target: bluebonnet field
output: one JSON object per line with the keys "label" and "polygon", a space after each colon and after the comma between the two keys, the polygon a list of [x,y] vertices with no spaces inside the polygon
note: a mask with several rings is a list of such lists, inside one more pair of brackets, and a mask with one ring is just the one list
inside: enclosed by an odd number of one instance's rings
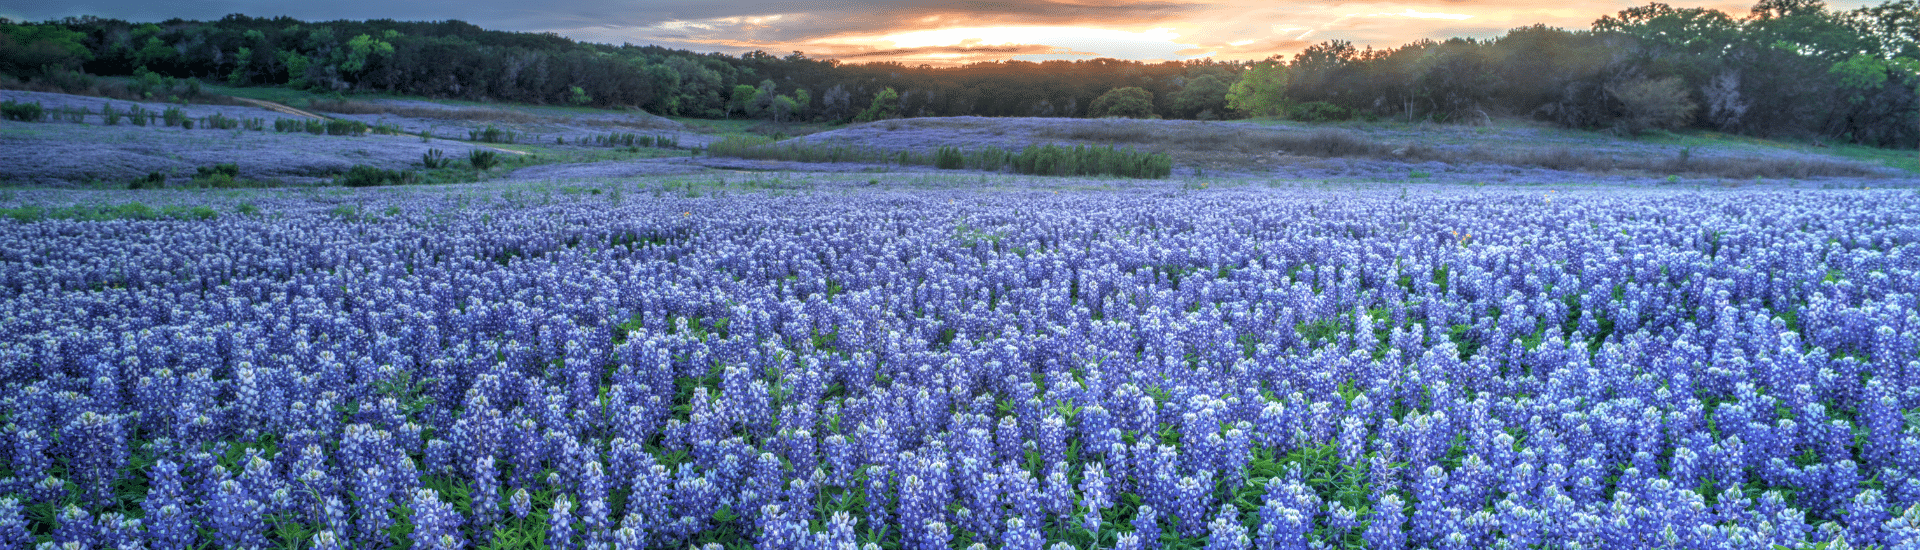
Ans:
{"label": "bluebonnet field", "polygon": [[971,548],[1799,548],[1819,542],[1904,549],[1920,540],[1920,439],[1905,412],[1919,405],[1920,200],[1906,191],[1175,189],[1135,191],[951,190],[675,197],[636,191],[500,197],[422,190],[268,196],[210,220],[0,222],[1,548],[109,548]]}

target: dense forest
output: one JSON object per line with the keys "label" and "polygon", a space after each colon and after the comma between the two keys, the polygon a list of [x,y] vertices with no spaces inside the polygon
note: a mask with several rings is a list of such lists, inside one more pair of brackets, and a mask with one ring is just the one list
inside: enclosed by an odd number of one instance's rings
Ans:
{"label": "dense forest", "polygon": [[881,63],[845,64],[794,53],[707,54],[650,46],[581,43],[555,35],[485,30],[463,22],[315,21],[231,15],[217,21],[142,23],[87,17],[35,23],[0,23],[0,80],[46,86],[83,81],[90,75],[132,75],[136,93],[168,78],[247,86],[285,86],[327,92],[383,92],[478,100],[636,107],[660,114],[716,118],[754,117],[776,120],[859,120],[895,116],[1126,116],[1211,119],[1272,115],[1306,120],[1373,119],[1478,123],[1497,117],[1528,117],[1571,127],[1636,132],[1659,128],[1693,128],[1772,137],[1809,138],[1899,147],[1920,145],[1920,4],[1907,0],[1839,12],[1816,0],[1763,0],[1744,16],[1654,3],[1602,17],[1586,31],[1527,26],[1490,40],[1421,41],[1390,49],[1357,48],[1343,41],[1326,41],[1291,56],[1256,62],[1189,61],[1150,63],[1110,59],[1035,62],[1011,61],[937,67]]}

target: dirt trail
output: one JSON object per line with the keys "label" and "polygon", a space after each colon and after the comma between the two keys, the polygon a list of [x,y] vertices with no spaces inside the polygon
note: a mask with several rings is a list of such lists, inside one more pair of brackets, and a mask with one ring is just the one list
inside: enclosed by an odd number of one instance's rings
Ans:
{"label": "dirt trail", "polygon": [[[277,112],[290,115],[318,119],[328,119],[329,117],[298,109],[279,103],[248,98],[234,97],[232,99]],[[473,145],[496,151],[520,155],[525,155],[529,153],[480,144]]]}

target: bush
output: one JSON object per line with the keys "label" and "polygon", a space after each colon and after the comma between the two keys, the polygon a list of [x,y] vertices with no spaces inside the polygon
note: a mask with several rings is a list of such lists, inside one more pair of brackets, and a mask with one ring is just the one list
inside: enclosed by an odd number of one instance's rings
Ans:
{"label": "bush", "polygon": [[965,161],[965,157],[958,147],[948,146],[942,146],[937,151],[935,157],[935,167],[942,169],[958,169],[963,167]]}
{"label": "bush", "polygon": [[101,114],[103,119],[103,123],[110,126],[118,124],[123,114],[115,110],[110,103],[103,105],[103,109]]}
{"label": "bush", "polygon": [[221,163],[210,167],[200,167],[196,168],[196,178],[208,178],[219,175],[223,175],[230,179],[238,177],[237,163]]}
{"label": "bush", "polygon": [[491,150],[475,149],[470,151],[469,156],[469,163],[476,169],[482,171],[486,171],[499,164],[499,160],[498,153]]}
{"label": "bush", "polygon": [[470,141],[477,141],[491,143],[515,143],[517,137],[515,133],[509,130],[504,130],[496,127],[490,124],[485,128],[481,130],[469,130]]}
{"label": "bush", "polygon": [[218,113],[203,117],[201,127],[211,129],[233,129],[240,126],[240,120],[231,118]]}
{"label": "bush", "polygon": [[42,106],[36,102],[23,102],[5,101],[0,103],[0,116],[7,120],[27,122],[39,122],[45,120],[46,114]]}
{"label": "bush", "polygon": [[139,105],[136,104],[129,107],[127,113],[128,119],[133,125],[141,127],[147,126],[152,120],[152,114]]}
{"label": "bush", "polygon": [[1095,99],[1090,105],[1088,116],[1095,118],[1109,117],[1148,118],[1153,116],[1153,93],[1138,87],[1124,87],[1111,90]]}
{"label": "bush", "polygon": [[179,126],[184,128],[188,128],[190,123],[183,111],[177,107],[169,107],[161,114],[166,126]]}
{"label": "bush", "polygon": [[449,162],[445,156],[443,151],[435,148],[423,154],[422,159],[423,167],[429,169],[438,169],[448,166]]}
{"label": "bush", "polygon": [[387,170],[365,165],[356,165],[346,172],[336,177],[335,184],[350,187],[365,187],[399,185],[410,183],[414,180],[413,172],[401,170]]}
{"label": "bush", "polygon": [[158,171],[154,171],[143,177],[132,181],[128,185],[128,189],[134,190],[147,189],[157,189],[165,187],[166,175]]}
{"label": "bush", "polygon": [[329,119],[325,121],[325,132],[329,135],[358,135],[366,133],[369,128],[367,124],[359,121],[343,119]]}
{"label": "bush", "polygon": [[1310,122],[1339,121],[1350,119],[1352,115],[1350,111],[1332,103],[1321,101],[1316,101],[1299,104],[1291,110],[1290,116],[1295,120]]}
{"label": "bush", "polygon": [[1619,128],[1629,134],[1636,135],[1655,129],[1670,129],[1680,127],[1690,123],[1698,106],[1693,100],[1686,85],[1677,76],[1654,80],[1639,79],[1608,87],[1607,92],[1620,102],[1623,112]]}

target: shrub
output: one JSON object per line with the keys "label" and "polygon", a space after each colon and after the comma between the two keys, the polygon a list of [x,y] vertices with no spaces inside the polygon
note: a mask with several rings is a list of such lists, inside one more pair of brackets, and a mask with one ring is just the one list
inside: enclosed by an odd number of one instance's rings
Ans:
{"label": "shrub", "polygon": [[230,179],[238,177],[238,171],[237,164],[233,163],[222,163],[209,167],[200,167],[196,168],[196,178],[207,178],[219,175],[223,175]]}
{"label": "shrub", "polygon": [[129,120],[133,125],[141,127],[147,126],[152,120],[152,114],[139,105],[136,104],[129,107],[127,113]]}
{"label": "shrub", "polygon": [[423,168],[431,169],[437,169],[445,167],[450,163],[441,149],[434,148],[423,154],[422,159]]}
{"label": "shrub", "polygon": [[158,171],[154,171],[143,177],[132,181],[128,185],[128,189],[134,190],[147,189],[158,189],[164,187],[166,180],[166,175]]}
{"label": "shrub", "polygon": [[38,102],[16,102],[8,100],[0,103],[0,116],[7,120],[27,122],[39,122],[44,120],[46,116],[45,111]]}
{"label": "shrub", "polygon": [[1315,101],[1300,104],[1291,109],[1290,117],[1296,120],[1310,122],[1337,121],[1350,119],[1352,115],[1350,111],[1340,106],[1325,101]]}
{"label": "shrub", "polygon": [[403,130],[396,124],[388,123],[377,123],[371,127],[371,131],[376,134],[398,136],[404,134]]}
{"label": "shrub", "polygon": [[182,110],[177,107],[169,107],[161,114],[166,126],[179,126],[185,128],[189,127],[190,122]]}
{"label": "shrub", "polygon": [[1660,79],[1639,79],[1608,87],[1607,92],[1620,102],[1623,112],[1619,127],[1628,134],[1637,135],[1652,129],[1669,129],[1683,126],[1690,123],[1698,106],[1693,100],[1686,85],[1677,76]]}
{"label": "shrub", "polygon": [[367,124],[359,121],[343,119],[330,119],[325,122],[325,130],[328,135],[358,135],[366,133],[369,128]]}
{"label": "shrub", "polygon": [[84,107],[68,108],[59,109],[59,114],[61,119],[67,122],[78,123],[84,123],[86,117],[92,114],[88,108]]}
{"label": "shrub", "polygon": [[223,114],[215,113],[202,119],[202,127],[212,129],[232,129],[240,126],[240,120],[224,116]]}
{"label": "shrub", "polygon": [[490,124],[482,130],[469,130],[470,140],[491,143],[515,143],[517,137],[515,133],[509,130],[503,130]]}
{"label": "shrub", "polygon": [[963,167],[965,161],[965,157],[958,147],[948,146],[942,146],[937,151],[935,157],[935,167],[942,169],[958,169]]}
{"label": "shrub", "polygon": [[365,165],[357,165],[335,178],[335,184],[350,187],[363,187],[401,185],[411,183],[414,178],[413,172],[401,170],[387,170]]}
{"label": "shrub", "polygon": [[102,113],[103,123],[110,126],[118,124],[123,114],[115,110],[110,103],[103,105]]}
{"label": "shrub", "polygon": [[307,119],[302,121],[304,129],[307,133],[318,135],[327,134],[327,121],[319,119]]}
{"label": "shrub", "polygon": [[478,149],[474,149],[469,152],[469,163],[476,169],[482,171],[486,171],[499,164],[499,160],[498,153],[492,150]]}
{"label": "shrub", "polygon": [[1090,105],[1088,116],[1096,118],[1110,117],[1147,118],[1153,116],[1153,93],[1138,87],[1124,87],[1111,90],[1095,99]]}

